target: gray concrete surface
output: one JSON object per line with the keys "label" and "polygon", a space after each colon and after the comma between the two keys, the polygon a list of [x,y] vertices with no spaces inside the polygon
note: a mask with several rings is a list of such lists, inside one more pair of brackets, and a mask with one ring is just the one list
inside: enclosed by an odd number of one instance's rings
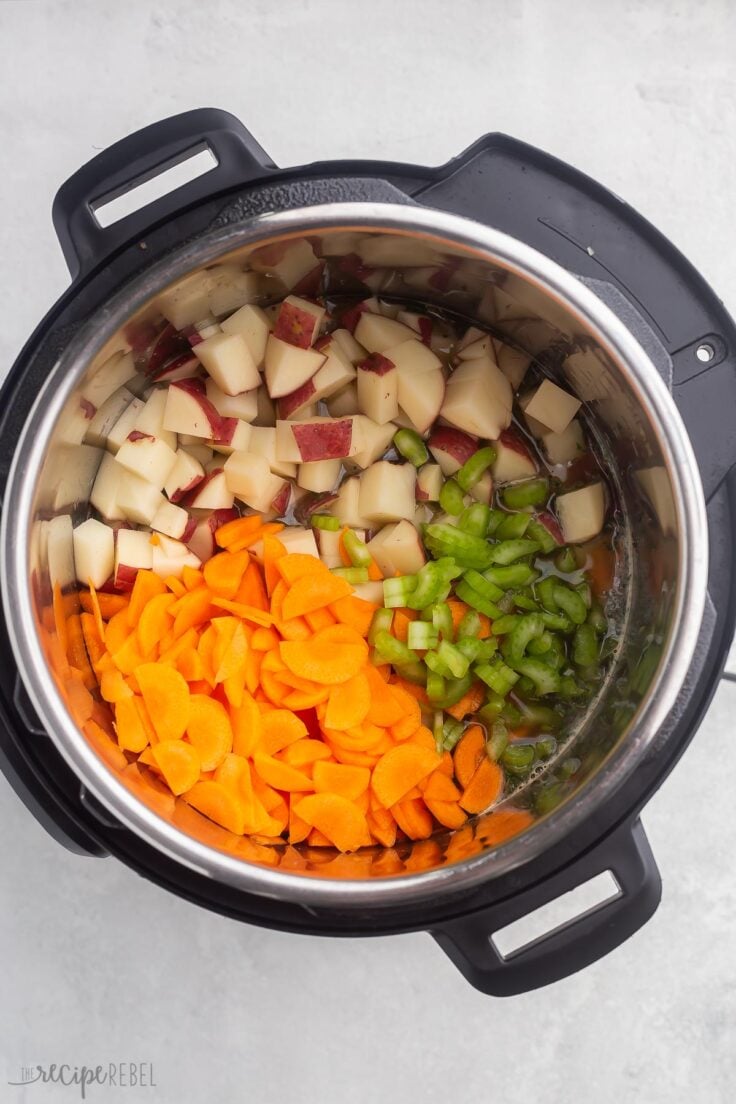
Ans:
{"label": "gray concrete surface", "polygon": [[[359,942],[300,938],[248,928],[185,905],[112,862],[77,859],[54,845],[0,780],[0,1100],[13,1104],[80,1099],[78,1089],[50,1085],[8,1086],[29,1063],[153,1062],[156,1089],[90,1088],[87,1098],[180,1104],[254,1102],[481,1101],[622,1104],[721,1103],[734,1097],[736,1002],[736,830],[730,784],[736,770],[736,685],[723,685],[691,750],[647,808],[644,820],[664,877],[664,903],[647,927],[609,958],[546,991],[501,1002],[471,991],[426,934]],[[345,0],[178,2],[5,2],[0,5],[0,269],[3,300],[0,367],[5,372],[27,335],[68,282],[49,220],[56,186],[93,153],[128,132],[168,114],[204,104],[226,107],[245,120],[280,165],[330,157],[363,156],[440,164],[489,129],[504,130],[554,152],[605,182],[658,224],[702,270],[732,309],[736,308],[736,270],[733,264],[733,166],[736,161],[736,8],[726,0],[532,0],[350,3]]]}

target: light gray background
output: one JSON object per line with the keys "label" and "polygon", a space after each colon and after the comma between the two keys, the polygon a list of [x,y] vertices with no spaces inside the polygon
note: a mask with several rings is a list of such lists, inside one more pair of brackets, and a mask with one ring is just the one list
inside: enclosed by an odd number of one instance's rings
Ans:
{"label": "light gray background", "polygon": [[[167,895],[114,862],[74,858],[52,842],[0,780],[0,1101],[76,1100],[74,1089],[5,1087],[24,1063],[154,1061],[155,1091],[92,1090],[92,1100],[155,1100],[167,1104],[196,1102],[349,1101],[588,1101],[611,1104],[731,1101],[736,1087],[736,873],[736,828],[730,782],[736,772],[736,684],[722,686],[698,738],[643,817],[664,878],[664,903],[647,927],[608,959],[542,993],[496,1002],[471,990],[425,934],[358,942],[310,939],[260,931],[208,914]],[[33,327],[68,282],[50,223],[50,204],[59,182],[106,145],[153,120],[199,105],[226,107],[244,120],[280,165],[333,157],[376,157],[435,164],[450,158],[487,130],[503,130],[551,151],[600,179],[647,215],[685,251],[734,310],[733,168],[736,161],[736,7],[727,0],[572,0],[485,2],[469,0],[343,0],[180,2],[5,2],[0,3],[0,282],[2,305],[0,364],[5,372]]]}

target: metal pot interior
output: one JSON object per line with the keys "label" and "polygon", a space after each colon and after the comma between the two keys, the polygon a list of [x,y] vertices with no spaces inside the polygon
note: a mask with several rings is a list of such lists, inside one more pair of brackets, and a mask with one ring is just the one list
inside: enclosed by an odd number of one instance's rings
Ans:
{"label": "metal pot interior", "polygon": [[[616,319],[571,277],[520,244],[457,218],[402,208],[359,208],[347,206],[272,216],[223,230],[151,269],[73,337],[32,414],[10,479],[5,516],[6,611],[20,668],[30,694],[57,745],[85,783],[117,816],[181,861],[251,890],[284,896],[312,883],[314,899],[330,879],[349,879],[380,886],[422,883],[417,893],[432,892],[435,877],[489,878],[546,848],[628,775],[647,749],[679,686],[702,610],[705,525],[696,544],[689,529],[701,506],[695,465],[677,415],[650,362]],[[492,331],[501,341],[533,356],[538,370],[558,380],[584,401],[583,417],[604,461],[617,529],[617,582],[609,604],[618,642],[605,685],[540,776],[462,829],[389,850],[340,855],[321,848],[270,846],[229,834],[165,791],[149,772],[133,767],[115,743],[110,711],[70,669],[57,626],[80,611],[71,561],[71,525],[58,519],[69,515],[75,524],[89,515],[88,496],[102,453],[83,442],[89,403],[96,405],[120,383],[142,392],[147,380],[136,372],[136,358],[166,317],[182,327],[209,313],[222,317],[249,300],[269,305],[327,260],[331,295],[358,298],[370,294],[409,303],[431,304]],[[572,759],[579,764],[570,776],[559,769]]]}

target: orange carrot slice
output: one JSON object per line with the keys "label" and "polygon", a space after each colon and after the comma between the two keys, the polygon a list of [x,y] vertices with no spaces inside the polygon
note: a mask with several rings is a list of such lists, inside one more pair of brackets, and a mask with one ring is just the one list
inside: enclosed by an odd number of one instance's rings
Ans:
{"label": "orange carrot slice", "polygon": [[269,603],[268,596],[261,571],[255,562],[251,561],[245,571],[240,587],[235,595],[234,600],[240,604],[265,611],[269,611]]}
{"label": "orange carrot slice", "polygon": [[296,581],[306,576],[329,574],[322,561],[313,555],[301,553],[287,553],[277,559],[275,565],[281,578],[288,586],[292,586]]}
{"label": "orange carrot slice", "polygon": [[240,539],[261,528],[262,522],[261,516],[256,514],[245,517],[240,517],[228,522],[218,528],[215,533],[215,541],[220,548],[227,548],[229,544]]}
{"label": "orange carrot slice", "polygon": [[303,616],[313,634],[323,629],[335,624],[337,619],[333,616],[327,607],[323,607],[313,611],[305,613]]}
{"label": "orange carrot slice", "polygon": [[226,787],[213,780],[202,780],[195,783],[191,789],[186,792],[185,799],[191,806],[208,818],[233,833],[242,835],[245,830],[245,809],[242,801]]}
{"label": "orange carrot slice", "polygon": [[262,716],[260,720],[260,728],[263,751],[270,756],[307,736],[308,730],[304,722],[290,710],[276,709]]}
{"label": "orange carrot slice", "polygon": [[275,537],[266,535],[263,541],[263,568],[266,587],[268,594],[272,595],[276,586],[282,579],[277,565],[279,560],[288,554],[282,542]]}
{"label": "orange carrot slice", "polygon": [[123,750],[135,752],[142,752],[149,743],[149,739],[132,695],[119,699],[115,706],[115,722],[119,747]]}
{"label": "orange carrot slice", "polygon": [[231,709],[231,717],[233,736],[233,750],[236,754],[246,757],[250,756],[262,745],[262,716],[256,702],[249,693],[244,693],[240,707]]}
{"label": "orange carrot slice", "polygon": [[485,733],[480,725],[471,725],[467,729],[456,746],[453,754],[454,770],[457,780],[461,787],[467,787],[480,764],[485,756]]}
{"label": "orange carrot slice", "polygon": [[253,758],[254,767],[261,779],[274,788],[288,793],[297,792],[313,791],[315,787],[313,781],[304,773],[282,761],[260,752],[256,752]]}
{"label": "orange carrot slice", "polygon": [[203,771],[214,770],[233,748],[233,733],[228,713],[220,702],[210,697],[195,694],[190,696],[190,710],[186,731],[188,738],[199,754]]}
{"label": "orange carrot slice", "polygon": [[174,615],[174,633],[177,637],[182,635],[191,628],[199,626],[209,620],[212,612],[212,596],[207,587],[203,586],[188,592],[174,602],[169,612]]}
{"label": "orange carrot slice", "polygon": [[179,672],[170,666],[154,663],[143,663],[135,668],[135,674],[148,712],[159,740],[178,739],[183,735],[189,722],[190,696],[188,684]]}
{"label": "orange carrot slice", "polygon": [[151,747],[151,756],[160,771],[173,794],[179,795],[191,789],[199,779],[201,767],[199,754],[192,745],[182,740],[164,740]]}
{"label": "orange carrot slice", "polygon": [[251,558],[246,550],[238,553],[224,552],[219,553],[207,560],[203,567],[205,581],[210,590],[220,598],[232,599],[237,592]]}
{"label": "orange carrot slice", "polygon": [[373,771],[372,784],[374,792],[383,806],[389,808],[396,804],[415,786],[438,766],[440,759],[436,752],[410,744],[394,748],[383,755]]}
{"label": "orange carrot slice", "polygon": [[366,637],[374,614],[379,607],[372,603],[351,594],[330,603],[329,610],[339,622],[349,625],[357,631],[361,637]]}
{"label": "orange carrot slice", "polygon": [[335,729],[348,729],[361,724],[368,714],[371,704],[371,694],[368,680],[364,673],[360,672],[355,676],[336,686],[331,690],[327,703],[324,722],[328,727]]}
{"label": "orange carrot slice", "polygon": [[[320,572],[302,576],[294,581],[284,599],[282,607],[283,618],[288,620],[322,608],[352,593],[352,588],[346,580],[332,574],[323,568]],[[280,564],[285,563],[288,557],[284,557]]]}
{"label": "orange carrot slice", "polygon": [[432,800],[448,802],[457,802],[461,795],[460,791],[448,776],[437,769],[420,785],[425,802]]}
{"label": "orange carrot slice", "polygon": [[225,598],[212,598],[212,605],[216,607],[230,612],[237,615],[245,620],[262,627],[268,627],[272,625],[274,620],[273,616],[266,611]]}
{"label": "orange carrot slice", "polygon": [[370,781],[371,774],[369,768],[358,766],[352,766],[321,761],[317,761],[314,766],[313,775],[315,792],[335,793],[354,801],[367,791]]}
{"label": "orange carrot slice", "polygon": [[439,800],[429,797],[425,793],[424,800],[429,811],[441,825],[450,829],[458,829],[467,821],[467,815],[457,802]]}
{"label": "orange carrot slice", "polygon": [[259,627],[253,633],[251,640],[251,646],[255,651],[264,652],[277,648],[279,641],[279,637],[276,631],[272,628]]}
{"label": "orange carrot slice", "polygon": [[341,851],[353,851],[371,843],[365,816],[351,801],[339,795],[323,793],[310,795],[296,802],[294,808],[295,814],[323,835],[329,844],[336,846]]}
{"label": "orange carrot slice", "polygon": [[98,609],[102,619],[108,621],[117,613],[127,609],[129,604],[129,597],[125,595],[109,594],[97,591],[94,595],[91,587],[89,592],[82,591],[79,597],[83,609],[96,615]]}
{"label": "orange carrot slice", "polygon": [[365,663],[367,652],[365,645],[345,644],[337,649],[331,641],[321,641],[319,633],[310,642],[285,641],[280,644],[280,655],[286,665],[292,672],[300,677],[326,685],[336,685],[354,677]]}
{"label": "orange carrot slice", "polygon": [[480,763],[471,780],[465,788],[459,804],[467,813],[476,814],[482,812],[495,802],[503,790],[503,773],[501,767],[486,757]]}
{"label": "orange carrot slice", "polygon": [[331,758],[331,752],[328,746],[321,740],[309,738],[301,738],[275,754],[286,763],[298,769],[306,768],[320,760]]}
{"label": "orange carrot slice", "polygon": [[124,677],[120,671],[113,669],[103,673],[100,680],[100,692],[103,700],[112,703],[118,702],[125,698],[133,698],[133,692],[126,682]]}
{"label": "orange carrot slice", "polygon": [[143,655],[150,655],[165,635],[174,626],[174,618],[169,611],[176,599],[169,593],[165,592],[148,600],[141,612],[137,621],[136,632],[139,648]]}
{"label": "orange carrot slice", "polygon": [[138,570],[130,596],[130,602],[128,606],[128,623],[131,628],[135,628],[145,607],[152,598],[166,593],[166,586],[162,578],[150,570]]}
{"label": "orange carrot slice", "polygon": [[480,707],[483,703],[485,697],[486,689],[481,682],[475,682],[464,696],[455,705],[448,707],[446,711],[457,720],[461,720],[469,714],[474,714]]}
{"label": "orange carrot slice", "polygon": [[412,840],[427,839],[432,833],[433,828],[432,817],[424,802],[420,799],[410,799],[400,802],[392,807],[391,812],[402,831]]}

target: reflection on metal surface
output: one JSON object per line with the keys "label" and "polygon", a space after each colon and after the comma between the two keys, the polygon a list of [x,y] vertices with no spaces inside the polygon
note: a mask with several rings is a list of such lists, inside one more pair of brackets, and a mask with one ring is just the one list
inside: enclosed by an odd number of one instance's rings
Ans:
{"label": "reflection on metal surface", "polygon": [[[348,204],[263,217],[192,243],[142,275],[73,338],[31,416],[9,482],[3,534],[5,603],[14,647],[26,686],[56,745],[87,786],[119,818],[176,860],[252,892],[322,904],[339,897],[345,907],[365,901],[388,904],[426,897],[443,885],[468,886],[520,865],[561,837],[634,770],[679,690],[702,618],[707,554],[702,498],[692,455],[675,409],[645,355],[614,316],[576,281],[541,256],[500,234],[439,212]],[[628,575],[612,598],[622,639],[610,642],[616,659],[604,689],[569,745],[523,795],[529,809],[501,807],[453,833],[383,851],[337,856],[327,848],[275,847],[228,834],[162,788],[154,774],[117,748],[109,708],[97,698],[86,657],[84,627],[70,561],[71,525],[88,515],[90,487],[103,454],[89,439],[91,423],[121,389],[143,398],[154,380],[141,375],[142,355],[169,325],[181,330],[228,314],[246,303],[270,304],[289,292],[431,303],[492,330],[498,340],[498,361],[511,380],[533,356],[541,370],[566,382],[584,402],[583,414],[610,463],[610,483],[616,494],[622,562]],[[328,879],[351,879],[351,887],[334,888]],[[536,826],[533,819],[554,809],[555,814]],[[422,872],[425,878],[396,877]]]}

